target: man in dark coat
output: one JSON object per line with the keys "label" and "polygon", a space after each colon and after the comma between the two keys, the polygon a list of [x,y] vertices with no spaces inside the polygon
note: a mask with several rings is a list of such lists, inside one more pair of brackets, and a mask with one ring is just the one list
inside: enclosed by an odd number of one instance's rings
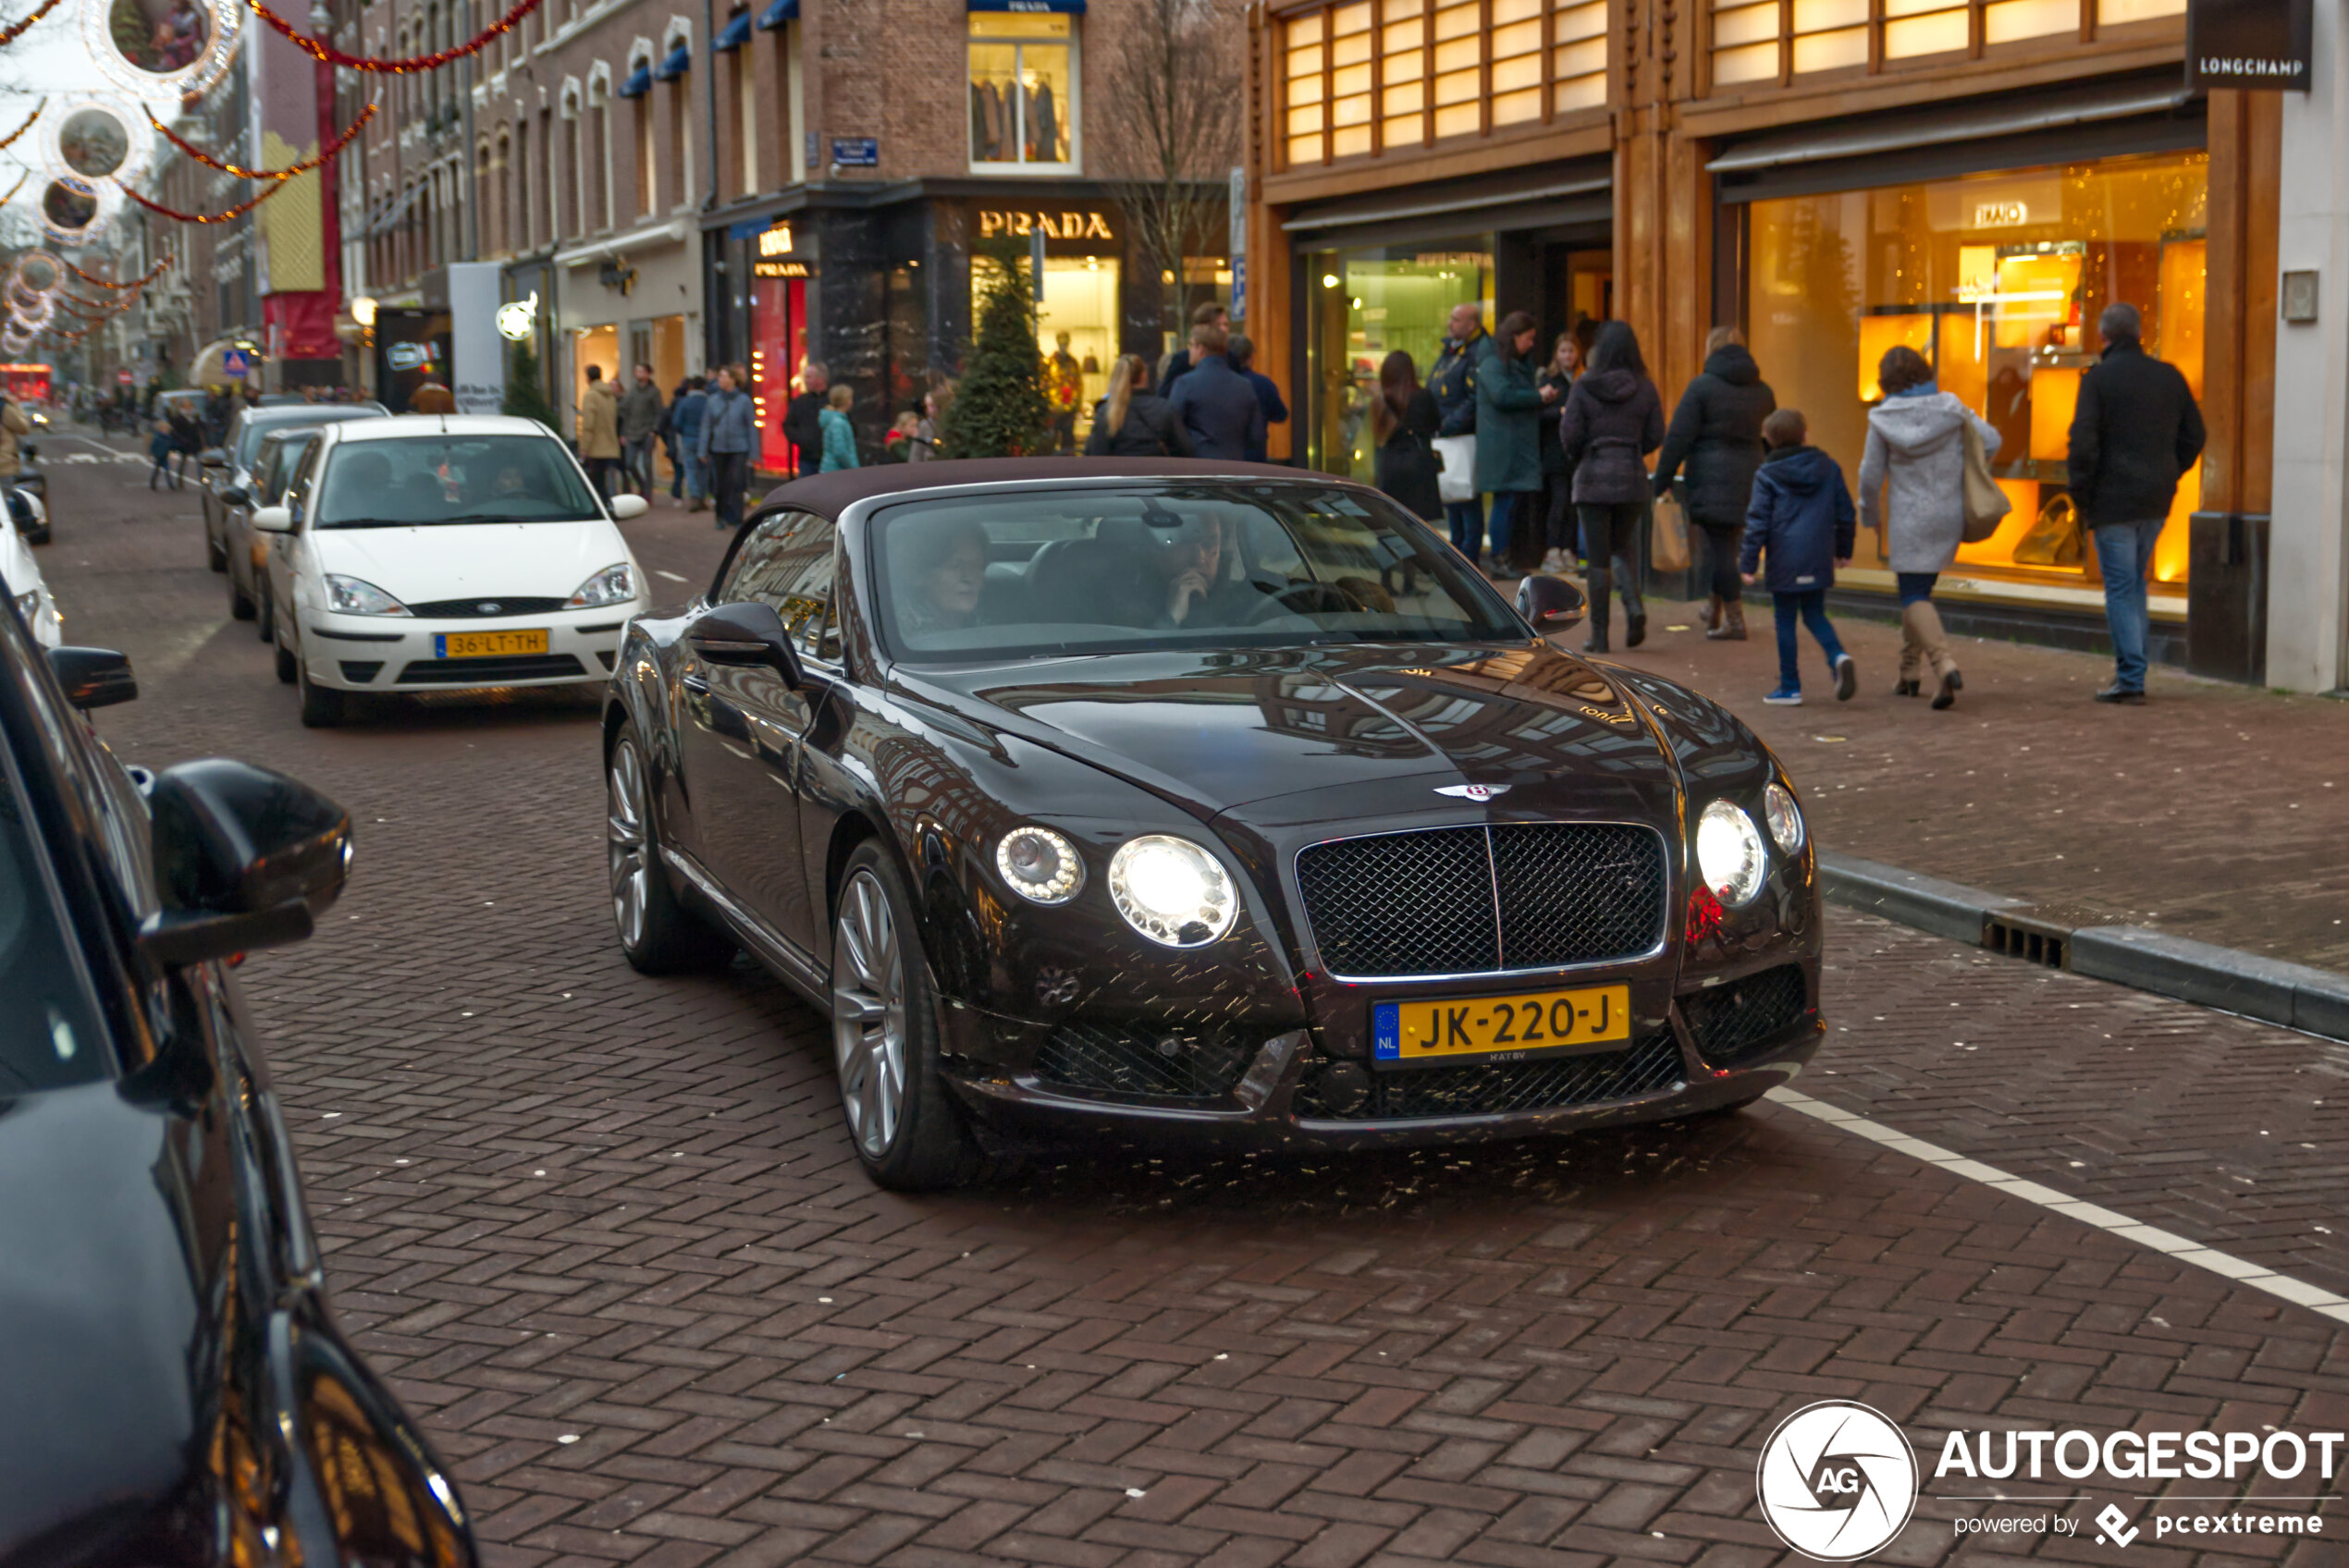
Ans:
{"label": "man in dark coat", "polygon": [[802,365],[802,390],[789,400],[781,423],[781,432],[795,450],[797,473],[809,476],[820,471],[822,451],[821,412],[825,407],[829,385],[828,371],[822,363],[809,360]]}
{"label": "man in dark coat", "polygon": [[1251,447],[1261,450],[1266,440],[1264,411],[1252,385],[1228,363],[1228,339],[1221,329],[1205,325],[1192,329],[1192,369],[1175,386],[1169,400],[1183,422],[1198,458],[1238,461],[1246,460]]}
{"label": "man in dark coat", "polygon": [[[1289,411],[1276,384],[1271,377],[1256,371],[1253,366],[1253,342],[1244,335],[1232,335],[1228,340],[1227,358],[1233,368],[1248,380],[1255,391],[1267,424],[1287,423]],[[1247,455],[1248,461],[1269,461],[1269,431]]]}
{"label": "man in dark coat", "polygon": [[1710,599],[1703,614],[1709,639],[1743,639],[1739,535],[1744,524],[1756,472],[1764,459],[1763,423],[1777,407],[1772,390],[1760,377],[1758,366],[1734,327],[1716,327],[1710,336],[1703,372],[1685,387],[1655,463],[1654,494],[1663,497],[1685,464],[1685,504],[1689,521],[1703,532],[1708,546]]}
{"label": "man in dark coat", "polygon": [[[1170,355],[1161,374],[1157,390],[1160,397],[1172,400],[1174,389],[1180,380],[1198,361],[1198,356],[1178,349]],[[1229,315],[1227,308],[1219,301],[1209,300],[1196,307],[1192,312],[1191,322],[1194,334],[1201,326],[1212,326],[1229,337]]]}
{"label": "man in dark coat", "polygon": [[2094,697],[2103,703],[2143,704],[2148,624],[2146,581],[2181,477],[2200,456],[2205,441],[2204,423],[2185,378],[2174,366],[2146,354],[2140,343],[2141,319],[2137,309],[2122,301],[2108,307],[2098,319],[2104,355],[2082,378],[2069,436],[2068,476],[2070,495],[2085,527],[2093,529],[2116,660],[2116,679]]}
{"label": "man in dark coat", "polygon": [[[1480,304],[1464,300],[1451,310],[1445,345],[1425,384],[1439,409],[1439,435],[1446,437],[1474,434],[1476,419],[1476,376],[1483,362],[1493,350],[1492,339],[1483,327]],[[1472,494],[1466,501],[1445,501],[1445,516],[1452,543],[1472,562],[1482,553],[1484,523],[1481,496]]]}

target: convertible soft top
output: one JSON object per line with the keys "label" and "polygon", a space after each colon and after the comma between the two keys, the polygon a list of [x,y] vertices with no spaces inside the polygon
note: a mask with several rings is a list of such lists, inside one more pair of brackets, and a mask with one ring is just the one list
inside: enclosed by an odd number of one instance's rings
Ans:
{"label": "convertible soft top", "polygon": [[792,481],[769,492],[759,509],[789,506],[834,521],[848,505],[872,497],[956,485],[1091,478],[1107,479],[1150,478],[1305,479],[1326,484],[1352,483],[1338,476],[1279,465],[1185,459],[1050,457],[938,460],[919,464],[893,463],[821,473]]}

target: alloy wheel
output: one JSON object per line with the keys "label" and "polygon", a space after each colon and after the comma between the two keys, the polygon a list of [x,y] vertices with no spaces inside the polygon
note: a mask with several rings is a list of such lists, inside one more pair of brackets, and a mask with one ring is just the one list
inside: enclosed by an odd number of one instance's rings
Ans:
{"label": "alloy wheel", "polygon": [[836,1064],[845,1113],[861,1151],[870,1159],[883,1158],[895,1137],[906,1093],[908,1041],[904,961],[888,897],[871,872],[859,869],[843,888],[836,927],[832,983]]}
{"label": "alloy wheel", "polygon": [[632,951],[641,948],[645,937],[652,869],[643,762],[634,740],[624,735],[615,745],[608,774],[608,864],[615,924],[622,945]]}

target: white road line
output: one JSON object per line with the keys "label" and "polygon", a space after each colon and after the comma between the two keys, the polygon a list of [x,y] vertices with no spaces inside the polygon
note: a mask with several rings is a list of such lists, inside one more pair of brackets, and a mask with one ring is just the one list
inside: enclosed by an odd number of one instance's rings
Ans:
{"label": "white road line", "polygon": [[[129,452],[108,447],[92,438],[71,432],[53,433],[38,433],[31,439],[39,440],[68,439],[75,440],[95,448],[110,459],[129,463],[144,463],[152,460],[142,453]],[[95,460],[83,459],[77,460]]]}
{"label": "white road line", "polygon": [[673,572],[659,569],[655,569],[655,574],[670,581],[682,583],[689,582],[688,578]]}
{"label": "white road line", "polygon": [[2218,1275],[2236,1284],[2252,1287],[2343,1322],[2349,1322],[2349,1299],[2111,1210],[1978,1162],[1801,1093],[1782,1087],[1769,1091],[1766,1098],[1958,1176],[1963,1177]]}

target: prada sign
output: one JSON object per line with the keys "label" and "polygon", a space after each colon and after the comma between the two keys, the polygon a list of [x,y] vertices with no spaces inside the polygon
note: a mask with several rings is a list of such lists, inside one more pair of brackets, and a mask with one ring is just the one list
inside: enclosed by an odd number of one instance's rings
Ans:
{"label": "prada sign", "polygon": [[1107,214],[1097,210],[1037,211],[981,209],[978,214],[981,239],[1008,236],[1025,239],[1039,231],[1046,239],[1055,240],[1115,239]]}
{"label": "prada sign", "polygon": [[2195,90],[2309,91],[2312,55],[2312,0],[2188,0],[2186,33],[2186,86]]}
{"label": "prada sign", "polygon": [[753,262],[752,274],[755,278],[801,279],[818,276],[814,262],[795,256],[793,229],[788,222],[778,222],[756,236],[756,255]]}

